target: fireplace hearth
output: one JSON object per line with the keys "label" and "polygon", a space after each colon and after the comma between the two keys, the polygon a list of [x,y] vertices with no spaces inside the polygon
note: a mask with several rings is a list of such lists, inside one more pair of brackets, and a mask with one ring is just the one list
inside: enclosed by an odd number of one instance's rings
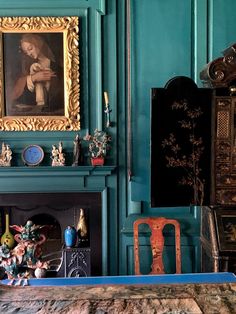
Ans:
{"label": "fireplace hearth", "polygon": [[[61,256],[74,256],[76,248],[71,252],[66,252],[64,244],[64,230],[69,225],[76,227],[79,220],[80,209],[83,208],[88,219],[89,237],[89,247],[83,248],[84,252],[76,253],[79,256],[88,256],[87,259],[90,263],[91,275],[96,276],[102,275],[102,210],[101,193],[97,192],[76,192],[70,193],[65,192],[61,193],[30,193],[0,194],[1,223],[2,222],[0,233],[3,234],[5,228],[4,217],[7,212],[10,216],[10,225],[25,225],[27,220],[32,220],[36,225],[48,225],[46,233],[47,240],[44,245],[42,254],[47,255],[55,252],[61,252]],[[61,269],[58,276],[74,276],[78,275],[77,273],[67,272]],[[66,257],[64,263],[70,263]]]}

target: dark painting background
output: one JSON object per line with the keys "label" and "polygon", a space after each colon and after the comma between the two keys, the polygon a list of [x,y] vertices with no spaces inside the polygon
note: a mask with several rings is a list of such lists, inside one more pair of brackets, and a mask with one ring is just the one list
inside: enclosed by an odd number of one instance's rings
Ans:
{"label": "dark painting background", "polygon": [[[24,111],[18,112],[14,110],[12,102],[10,100],[10,94],[14,86],[16,79],[21,75],[22,71],[22,62],[21,62],[23,54],[20,47],[20,42],[21,38],[24,33],[4,33],[2,38],[3,46],[3,61],[4,83],[5,112],[6,116],[11,115],[39,115],[38,113]],[[55,57],[56,63],[61,67],[63,72],[64,65],[63,60],[64,53],[63,48],[63,33],[37,33],[37,35],[40,35],[48,45],[52,51]],[[61,104],[58,113],[60,110],[60,115],[64,115],[64,87],[62,93],[63,92]],[[53,115],[57,115],[56,112],[40,112],[40,115]],[[63,73],[60,73],[60,80],[64,81],[64,77]],[[64,86],[64,82],[62,82],[61,86]],[[30,34],[34,34],[33,32]]]}

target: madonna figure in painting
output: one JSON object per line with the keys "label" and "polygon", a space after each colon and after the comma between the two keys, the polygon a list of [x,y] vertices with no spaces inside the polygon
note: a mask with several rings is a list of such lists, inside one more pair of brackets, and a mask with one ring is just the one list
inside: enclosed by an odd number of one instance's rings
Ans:
{"label": "madonna figure in painting", "polygon": [[[12,63],[7,62],[6,67],[7,73],[6,82],[9,82],[6,87],[6,111],[7,115],[43,115],[47,116],[60,115],[64,115],[64,93],[63,70],[63,63],[57,60],[51,48],[45,39],[46,34],[26,33],[21,35],[19,44],[20,56],[16,65],[16,69],[11,69]],[[55,34],[47,34],[47,37],[53,36]],[[7,56],[7,50],[5,50],[5,56]],[[54,48],[59,49],[59,47]]]}

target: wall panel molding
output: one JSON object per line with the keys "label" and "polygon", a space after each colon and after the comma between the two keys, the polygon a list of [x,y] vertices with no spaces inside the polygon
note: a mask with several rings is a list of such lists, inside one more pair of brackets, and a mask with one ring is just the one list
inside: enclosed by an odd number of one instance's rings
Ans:
{"label": "wall panel molding", "polygon": [[207,62],[208,60],[207,42],[208,36],[208,25],[207,21],[208,15],[208,0],[192,0],[192,27],[193,31],[192,38],[193,53],[192,58],[192,77],[196,83],[201,85],[199,77],[200,72]]}
{"label": "wall panel molding", "polygon": [[0,8],[3,9],[7,9],[14,8],[12,9],[24,8],[22,9],[29,8],[37,8],[41,9],[46,8],[46,9],[51,8],[68,8],[68,7],[72,8],[72,7],[76,8],[80,7],[81,8],[86,8],[92,7],[95,9],[99,10],[103,13],[105,13],[105,8],[106,0],[66,0],[68,1],[62,0],[49,0],[51,1],[45,0],[32,1],[30,0],[20,0],[22,1],[14,0],[8,1],[0,0]]}

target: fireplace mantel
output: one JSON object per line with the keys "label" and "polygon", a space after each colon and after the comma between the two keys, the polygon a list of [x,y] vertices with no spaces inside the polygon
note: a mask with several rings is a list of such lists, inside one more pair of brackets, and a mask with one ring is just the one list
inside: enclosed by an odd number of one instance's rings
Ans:
{"label": "fireplace mantel", "polygon": [[58,192],[62,191],[66,192],[79,191],[102,191],[106,186],[106,177],[111,175],[116,167],[114,166],[106,166],[96,167],[92,166],[62,167],[41,166],[39,167],[8,167],[0,169],[0,187],[1,193],[37,192]]}
{"label": "fireplace mantel", "polygon": [[[29,209],[34,208],[32,198],[35,202],[36,206],[35,214],[41,214],[41,210],[49,212],[60,221],[59,216],[60,210],[47,209],[48,206],[53,204],[53,208],[58,205],[68,207],[76,205],[77,211],[81,207],[92,209],[95,222],[91,228],[95,230],[99,225],[102,226],[100,240],[93,238],[91,248],[92,252],[96,251],[96,247],[100,248],[101,254],[101,265],[98,273],[104,275],[108,275],[108,223],[107,212],[109,187],[114,185],[115,176],[113,175],[116,166],[95,166],[61,167],[41,166],[37,167],[5,167],[0,168],[0,207],[6,211],[12,206],[23,208],[22,217],[28,213]],[[60,222],[61,230],[65,229],[65,224],[69,224],[65,219]],[[97,219],[94,215],[97,207],[101,209]],[[75,218],[75,214],[69,217]],[[93,202],[93,207],[90,203]],[[18,222],[15,224],[22,224]]]}

